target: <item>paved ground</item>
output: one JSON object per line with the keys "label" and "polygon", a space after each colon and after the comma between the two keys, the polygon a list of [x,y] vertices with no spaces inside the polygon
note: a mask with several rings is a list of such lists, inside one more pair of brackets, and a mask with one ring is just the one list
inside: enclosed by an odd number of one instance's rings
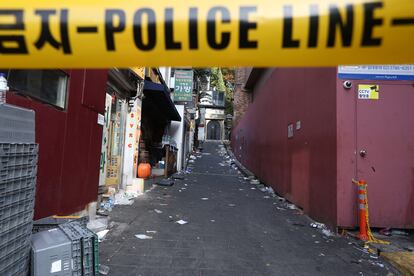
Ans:
{"label": "paved ground", "polygon": [[[193,172],[184,176],[185,180],[176,181],[175,185],[167,188],[157,187],[136,200],[132,206],[118,206],[110,213],[113,227],[101,245],[101,263],[110,266],[110,275],[191,275],[328,275],[398,275],[388,265],[362,251],[348,239],[341,237],[326,237],[320,230],[309,227],[309,219],[299,211],[287,209],[287,204],[256,189],[231,167],[223,164],[225,160],[218,144],[205,144],[203,152],[194,164]],[[136,239],[136,234],[145,234],[154,238],[146,240]],[[176,221],[181,219],[189,222],[180,226]]]}

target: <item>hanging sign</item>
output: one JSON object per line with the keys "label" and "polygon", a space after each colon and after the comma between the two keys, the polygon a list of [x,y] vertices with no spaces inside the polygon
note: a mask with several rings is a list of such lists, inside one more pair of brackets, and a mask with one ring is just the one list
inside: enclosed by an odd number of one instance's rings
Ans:
{"label": "hanging sign", "polygon": [[0,68],[95,68],[149,66],[192,66],[196,67],[219,66],[330,66],[354,64],[399,64],[414,63],[412,39],[414,34],[414,5],[413,0],[267,0],[248,0],[230,1],[216,0],[160,1],[64,0],[57,1],[43,0],[31,1],[27,0],[9,1],[0,2]]}

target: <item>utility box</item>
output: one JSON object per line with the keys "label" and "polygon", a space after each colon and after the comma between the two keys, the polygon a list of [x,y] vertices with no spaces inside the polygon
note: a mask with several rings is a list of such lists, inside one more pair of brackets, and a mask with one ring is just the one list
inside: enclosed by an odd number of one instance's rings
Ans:
{"label": "utility box", "polygon": [[32,235],[31,265],[31,276],[45,276],[49,275],[58,276],[72,276],[72,270],[71,259],[72,251],[72,242],[59,227],[49,230],[36,233]]}

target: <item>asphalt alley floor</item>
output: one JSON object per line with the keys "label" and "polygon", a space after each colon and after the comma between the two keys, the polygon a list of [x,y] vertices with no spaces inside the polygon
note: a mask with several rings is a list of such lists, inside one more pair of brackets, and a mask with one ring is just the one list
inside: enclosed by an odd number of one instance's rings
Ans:
{"label": "asphalt alley floor", "polygon": [[[299,210],[288,208],[289,204],[260,191],[227,163],[223,147],[218,143],[205,143],[203,150],[192,165],[192,172],[184,175],[185,180],[177,180],[174,186],[168,187],[157,186],[135,200],[134,204],[129,206],[116,206],[110,214],[111,228],[105,239],[100,245],[100,262],[110,267],[109,275],[141,275],[145,276],[160,275],[238,275],[399,275],[396,271],[382,260],[364,252],[349,238],[325,235],[321,230],[310,227],[310,219]],[[134,235],[146,235],[151,239],[139,239]],[[178,220],[185,220],[187,224],[179,225]]]}

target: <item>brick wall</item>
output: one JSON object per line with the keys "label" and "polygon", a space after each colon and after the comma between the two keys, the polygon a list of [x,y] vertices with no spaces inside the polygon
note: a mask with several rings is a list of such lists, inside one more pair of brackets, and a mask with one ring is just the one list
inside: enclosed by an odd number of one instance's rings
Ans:
{"label": "brick wall", "polygon": [[234,110],[233,121],[233,129],[237,125],[243,115],[246,111],[250,102],[251,96],[249,92],[244,89],[244,86],[249,76],[252,69],[251,67],[245,67],[243,68],[236,68],[235,73],[235,88],[233,96],[234,100],[233,102],[234,106],[233,105]]}

